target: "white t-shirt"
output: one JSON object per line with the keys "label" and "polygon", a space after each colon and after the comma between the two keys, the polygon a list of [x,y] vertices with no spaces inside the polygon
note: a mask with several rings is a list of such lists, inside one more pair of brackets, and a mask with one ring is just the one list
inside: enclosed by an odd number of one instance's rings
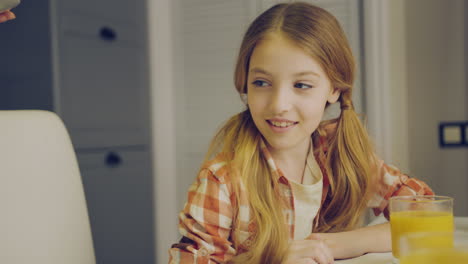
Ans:
{"label": "white t-shirt", "polygon": [[294,211],[295,219],[294,240],[303,240],[312,233],[313,221],[319,210],[321,203],[323,184],[323,176],[320,168],[313,154],[312,146],[306,161],[306,169],[305,169],[302,183],[298,183],[294,181],[290,180],[294,199]]}

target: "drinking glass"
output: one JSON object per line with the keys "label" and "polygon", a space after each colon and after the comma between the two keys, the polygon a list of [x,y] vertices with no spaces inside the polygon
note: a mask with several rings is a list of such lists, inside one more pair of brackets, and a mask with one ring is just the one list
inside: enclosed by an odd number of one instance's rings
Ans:
{"label": "drinking glass", "polygon": [[[468,263],[468,232],[421,232],[419,233],[408,233],[400,237],[399,249],[400,251],[400,264],[464,264]],[[440,240],[451,241],[451,243],[447,243],[440,245],[436,245],[426,242],[429,241],[435,241]]]}
{"label": "drinking glass", "polygon": [[[393,260],[397,263],[400,256],[400,240],[402,236],[411,233],[432,232],[453,233],[454,229],[453,212],[453,198],[446,196],[427,195],[423,196],[399,196],[391,198],[389,207],[390,213],[390,218]],[[424,243],[425,247],[453,247],[453,238],[450,236],[443,236],[445,237],[430,238],[413,243]]]}

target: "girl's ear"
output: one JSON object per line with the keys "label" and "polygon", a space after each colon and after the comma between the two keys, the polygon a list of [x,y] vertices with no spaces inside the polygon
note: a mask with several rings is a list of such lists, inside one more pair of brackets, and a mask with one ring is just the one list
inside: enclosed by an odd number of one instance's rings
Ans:
{"label": "girl's ear", "polygon": [[331,89],[327,99],[328,103],[332,104],[334,103],[338,100],[341,93],[341,92],[338,88],[335,88]]}

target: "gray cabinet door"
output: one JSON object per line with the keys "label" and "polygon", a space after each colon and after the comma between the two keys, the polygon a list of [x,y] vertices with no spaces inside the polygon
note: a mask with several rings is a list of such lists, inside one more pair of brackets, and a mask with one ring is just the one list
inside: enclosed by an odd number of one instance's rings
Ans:
{"label": "gray cabinet door", "polygon": [[144,148],[126,148],[119,149],[96,151],[91,150],[79,152],[77,154],[82,176],[88,207],[97,261],[98,264],[126,264],[130,263],[153,264],[155,257],[154,253],[153,202],[152,183],[149,154]]}
{"label": "gray cabinet door", "polygon": [[119,21],[124,21],[133,24],[143,18],[142,14],[146,11],[146,0],[75,0],[60,0],[58,3],[62,12],[84,15],[91,15],[105,19]]}
{"label": "gray cabinet door", "polygon": [[61,114],[70,130],[73,142],[80,148],[90,148],[125,145],[139,145],[147,143],[147,131],[146,126],[148,92],[147,77],[146,50],[142,34],[135,28],[124,23],[117,23],[92,17],[76,16],[71,15],[62,17],[59,33],[60,82]]}

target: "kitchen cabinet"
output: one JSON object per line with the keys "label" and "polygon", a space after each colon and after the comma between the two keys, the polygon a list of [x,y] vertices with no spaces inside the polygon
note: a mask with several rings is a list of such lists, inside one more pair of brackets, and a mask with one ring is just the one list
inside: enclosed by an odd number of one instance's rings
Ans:
{"label": "kitchen cabinet", "polygon": [[146,1],[100,0],[62,1],[50,0],[46,1],[24,1],[14,10],[18,19],[1,25],[2,40],[0,44],[2,59],[0,66],[0,109],[41,109],[56,112],[63,120],[70,134],[76,151],[84,186],[90,219],[97,263],[102,264],[133,263],[155,263],[154,240],[154,215],[149,108],[149,87],[146,9]]}

